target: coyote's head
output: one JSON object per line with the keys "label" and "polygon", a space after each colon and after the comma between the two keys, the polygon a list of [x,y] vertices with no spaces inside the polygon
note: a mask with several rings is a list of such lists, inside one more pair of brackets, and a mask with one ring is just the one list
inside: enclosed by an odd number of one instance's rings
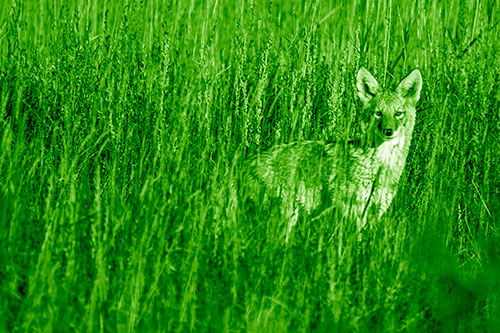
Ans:
{"label": "coyote's head", "polygon": [[369,139],[379,143],[391,140],[400,136],[401,132],[406,129],[412,131],[415,120],[415,106],[420,97],[420,93],[422,85],[422,78],[419,70],[415,69],[405,78],[401,81],[395,91],[388,91],[380,89],[378,82],[363,66],[358,72],[357,79],[358,94],[364,105],[364,110],[362,114],[362,126],[363,130]]}

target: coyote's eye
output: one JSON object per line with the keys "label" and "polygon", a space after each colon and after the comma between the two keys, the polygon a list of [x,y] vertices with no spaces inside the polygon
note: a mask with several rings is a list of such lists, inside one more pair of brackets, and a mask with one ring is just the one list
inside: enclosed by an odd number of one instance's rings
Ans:
{"label": "coyote's eye", "polygon": [[398,118],[402,117],[404,114],[404,112],[399,111],[395,113],[395,117]]}
{"label": "coyote's eye", "polygon": [[381,111],[377,111],[374,113],[376,117],[382,117],[382,112]]}

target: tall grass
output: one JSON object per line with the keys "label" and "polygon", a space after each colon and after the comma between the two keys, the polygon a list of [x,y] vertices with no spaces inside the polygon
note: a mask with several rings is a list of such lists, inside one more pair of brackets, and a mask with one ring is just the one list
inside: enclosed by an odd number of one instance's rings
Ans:
{"label": "tall grass", "polygon": [[[13,1],[0,3],[0,331],[148,331],[225,330],[229,331],[392,330],[493,330],[500,325],[500,265],[499,236],[500,188],[499,1],[454,1],[445,5],[438,1],[320,1],[314,2],[262,1],[90,1]],[[236,151],[250,154],[275,144],[300,140],[333,140],[352,136],[357,130],[357,113],[360,107],[353,82],[359,66],[367,67],[387,86],[393,85],[414,67],[422,69],[424,83],[411,150],[398,195],[384,218],[360,239],[354,227],[325,215],[317,219],[302,213],[288,243],[284,241],[281,215],[274,202],[236,205],[227,185]]]}

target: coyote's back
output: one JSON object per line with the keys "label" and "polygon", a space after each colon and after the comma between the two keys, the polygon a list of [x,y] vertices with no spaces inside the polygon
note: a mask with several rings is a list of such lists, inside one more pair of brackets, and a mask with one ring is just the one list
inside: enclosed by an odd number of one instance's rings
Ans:
{"label": "coyote's back", "polygon": [[395,194],[405,163],[409,148],[416,115],[415,105],[419,99],[422,82],[421,73],[417,70],[412,71],[399,85],[395,91],[380,90],[378,83],[366,69],[361,68],[358,74],[357,83],[360,98],[364,105],[361,115],[362,132],[358,140],[342,143],[327,143],[320,141],[307,141],[275,146],[268,150],[260,153],[252,159],[245,162],[245,168],[249,175],[246,188],[247,194],[255,200],[272,196],[281,198],[283,206],[288,211],[294,207],[302,206],[308,212],[329,207],[340,209],[342,215],[354,217],[363,224],[368,214],[382,215],[388,208]]}

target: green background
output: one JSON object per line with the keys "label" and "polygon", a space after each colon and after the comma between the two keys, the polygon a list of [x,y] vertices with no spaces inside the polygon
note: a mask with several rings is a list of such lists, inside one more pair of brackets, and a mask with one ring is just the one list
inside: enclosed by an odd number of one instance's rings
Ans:
{"label": "green background", "polygon": [[[500,1],[224,1],[4,1],[0,5],[0,331],[31,331],[325,331],[454,331],[493,330],[500,327],[500,249],[499,245],[500,172]],[[276,144],[304,140],[336,140],[351,137],[357,130],[358,101],[355,80],[359,66],[364,66],[384,85],[391,88],[413,68],[420,68],[424,80],[412,144],[398,194],[386,215],[359,239],[354,225],[324,216],[317,219],[302,213],[288,243],[284,242],[278,203],[235,205],[227,183],[231,172],[236,151],[251,154]]]}

